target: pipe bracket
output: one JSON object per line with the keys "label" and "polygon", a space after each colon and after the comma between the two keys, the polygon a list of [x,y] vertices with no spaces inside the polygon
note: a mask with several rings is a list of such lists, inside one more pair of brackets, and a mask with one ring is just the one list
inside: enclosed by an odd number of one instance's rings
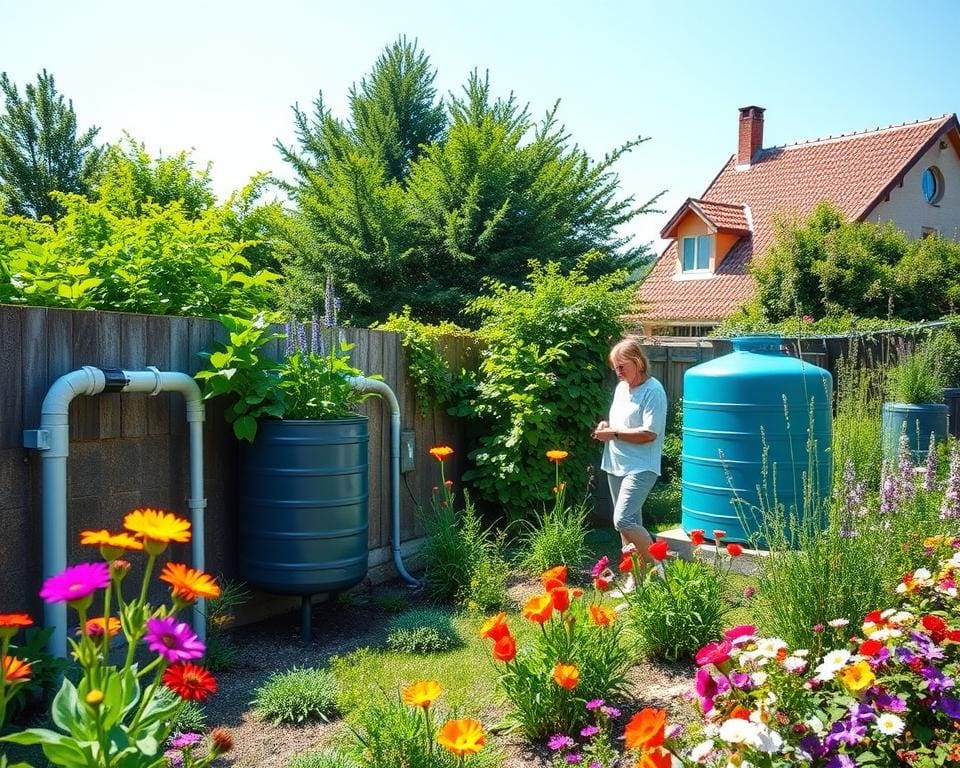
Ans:
{"label": "pipe bracket", "polygon": [[50,450],[52,446],[52,437],[50,429],[23,430],[23,444],[25,448],[34,449],[41,451]]}

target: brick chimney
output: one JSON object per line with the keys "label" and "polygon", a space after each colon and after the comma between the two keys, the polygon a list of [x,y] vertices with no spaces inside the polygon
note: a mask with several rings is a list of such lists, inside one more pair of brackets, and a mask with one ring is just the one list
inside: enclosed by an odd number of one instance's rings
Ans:
{"label": "brick chimney", "polygon": [[758,151],[762,148],[763,134],[764,108],[756,106],[747,106],[739,109],[739,136],[737,160],[737,166],[749,166]]}

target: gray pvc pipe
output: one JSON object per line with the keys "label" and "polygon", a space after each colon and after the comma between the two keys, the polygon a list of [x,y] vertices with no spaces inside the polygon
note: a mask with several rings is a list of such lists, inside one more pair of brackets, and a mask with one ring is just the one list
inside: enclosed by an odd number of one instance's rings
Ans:
{"label": "gray pvc pipe", "polygon": [[[85,366],[60,377],[51,385],[42,404],[39,430],[25,432],[25,444],[41,451],[42,487],[43,564],[42,571],[44,580],[62,571],[67,565],[67,460],[69,453],[69,406],[74,397],[81,395],[95,395],[105,391],[106,379],[102,370],[91,366]],[[190,446],[190,497],[188,501],[193,531],[192,542],[193,567],[203,570],[204,566],[204,526],[203,511],[206,505],[203,486],[202,426],[205,416],[204,406],[198,385],[189,375],[178,372],[162,372],[152,366],[145,371],[121,372],[126,382],[120,392],[144,392],[154,396],[164,391],[178,391],[185,397]],[[51,603],[44,606],[44,624],[54,628],[48,644],[49,652],[66,657],[67,612],[65,603]],[[194,630],[201,640],[205,640],[205,623],[202,600],[194,605]]]}
{"label": "gray pvc pipe", "polygon": [[387,399],[391,410],[391,550],[395,567],[403,580],[413,587],[420,587],[421,583],[407,571],[402,560],[400,545],[400,406],[392,389],[383,381],[361,377],[350,377],[349,382],[353,389],[360,392],[373,392]]}

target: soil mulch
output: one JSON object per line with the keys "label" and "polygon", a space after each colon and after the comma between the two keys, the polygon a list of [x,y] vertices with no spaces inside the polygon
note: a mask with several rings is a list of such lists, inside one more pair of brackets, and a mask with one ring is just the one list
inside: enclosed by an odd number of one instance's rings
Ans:
{"label": "soil mulch", "polygon": [[[335,600],[313,606],[313,640],[304,643],[300,637],[299,613],[295,611],[232,631],[230,638],[238,650],[238,664],[233,670],[217,673],[219,691],[204,705],[208,725],[229,727],[236,747],[224,758],[237,768],[285,768],[295,755],[334,744],[347,733],[341,722],[277,725],[262,720],[253,713],[250,703],[256,690],[274,672],[298,666],[326,666],[331,655],[341,655],[365,646],[382,648],[385,638],[385,625],[392,614],[383,607],[390,603],[386,596],[401,596],[412,604],[427,600],[421,593],[401,592],[404,588],[393,585],[353,594],[349,606]],[[631,696],[622,705],[626,714],[646,706],[667,708],[671,722],[689,721],[692,710],[684,695],[690,689],[694,667],[687,663],[641,662],[630,670]],[[507,739],[505,768],[546,768],[550,764],[548,751],[543,747],[530,745],[518,735]],[[536,582],[520,580],[511,585],[510,596],[519,603],[539,590]],[[485,722],[496,721],[501,713],[484,713]],[[429,658],[424,659],[425,674],[429,667]]]}

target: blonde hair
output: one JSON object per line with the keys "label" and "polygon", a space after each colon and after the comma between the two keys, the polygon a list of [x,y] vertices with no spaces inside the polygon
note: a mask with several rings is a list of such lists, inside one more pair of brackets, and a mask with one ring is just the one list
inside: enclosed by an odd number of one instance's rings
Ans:
{"label": "blonde hair", "polygon": [[636,364],[640,371],[646,376],[649,371],[649,361],[643,349],[640,338],[636,336],[627,336],[615,344],[610,351],[608,358],[612,366],[615,357],[631,361]]}

